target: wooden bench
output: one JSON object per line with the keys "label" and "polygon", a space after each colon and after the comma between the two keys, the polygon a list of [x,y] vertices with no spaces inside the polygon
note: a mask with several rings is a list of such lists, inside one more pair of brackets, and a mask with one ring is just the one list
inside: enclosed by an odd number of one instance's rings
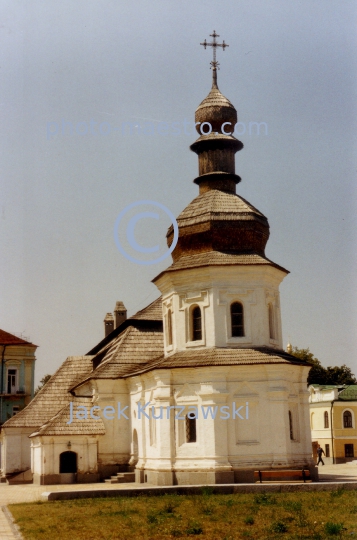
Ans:
{"label": "wooden bench", "polygon": [[305,469],[299,470],[284,470],[274,469],[276,470],[260,471],[254,471],[254,481],[262,483],[265,482],[280,482],[282,481],[287,482],[291,481],[298,482],[302,482],[311,481],[310,471]]}

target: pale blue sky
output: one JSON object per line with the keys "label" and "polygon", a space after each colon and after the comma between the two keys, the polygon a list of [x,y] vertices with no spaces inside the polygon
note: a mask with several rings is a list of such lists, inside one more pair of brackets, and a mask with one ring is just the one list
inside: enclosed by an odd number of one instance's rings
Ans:
{"label": "pale blue sky", "polygon": [[[193,122],[195,109],[210,90],[210,52],[199,45],[215,29],[230,47],[224,52],[218,50],[220,90],[236,105],[240,122],[266,122],[269,135],[241,135],[245,148],[236,156],[236,171],[243,179],[237,191],[268,217],[271,229],[266,255],[291,272],[281,286],[284,343],[310,348],[325,366],[346,363],[357,373],[356,306],[357,219],[356,186],[356,3],[352,0],[302,0],[288,3],[284,0],[178,1],[41,0],[5,1],[1,5],[0,51],[2,83],[0,239],[0,328],[13,333],[23,333],[39,346],[36,379],[55,370],[68,355],[85,353],[103,337],[103,318],[119,299],[124,301],[130,316],[159,295],[151,279],[170,264],[170,258],[151,266],[139,266],[127,260],[118,252],[113,235],[114,222],[122,209],[137,200],[150,199],[165,205],[177,216],[199,191],[192,181],[198,174],[197,156],[188,149],[195,135],[123,135],[118,131],[104,136],[59,134],[47,140],[46,133],[48,122],[109,122],[113,128],[126,121]],[[143,245],[164,244],[169,219],[147,220],[138,226],[138,239]]]}

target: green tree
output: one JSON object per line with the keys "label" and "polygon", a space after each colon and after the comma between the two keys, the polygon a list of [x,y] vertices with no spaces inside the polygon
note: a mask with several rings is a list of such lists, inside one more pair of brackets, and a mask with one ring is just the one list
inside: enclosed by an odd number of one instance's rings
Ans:
{"label": "green tree", "polygon": [[40,384],[39,385],[35,391],[34,395],[36,395],[43,387],[48,382],[52,375],[48,374],[47,374],[40,380]]}
{"label": "green tree", "polygon": [[337,366],[333,367],[328,367],[326,371],[327,380],[327,384],[343,384],[350,385],[357,384],[357,379],[351,371],[351,369],[344,364],[340,367]]}
{"label": "green tree", "polygon": [[313,366],[309,373],[307,381],[308,385],[312,384],[327,385],[337,385],[344,384],[348,385],[353,384],[357,384],[357,380],[350,368],[345,365],[325,368],[322,366],[320,361],[310,352],[309,348],[305,349],[300,349],[294,346],[292,355],[307,362]]}
{"label": "green tree", "polygon": [[314,384],[318,384],[322,385],[327,384],[326,370],[321,364],[319,360],[310,352],[309,348],[305,349],[299,349],[298,347],[294,347],[291,354],[296,357],[307,362],[313,366],[309,373],[307,381],[307,385]]}

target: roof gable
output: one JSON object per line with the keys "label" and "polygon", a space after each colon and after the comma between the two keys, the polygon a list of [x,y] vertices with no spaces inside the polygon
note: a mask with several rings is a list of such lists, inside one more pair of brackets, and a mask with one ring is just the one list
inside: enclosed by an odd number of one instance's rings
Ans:
{"label": "roof gable", "polygon": [[34,347],[38,347],[35,345],[30,342],[16,336],[5,331],[0,329],[0,345],[26,345]]}

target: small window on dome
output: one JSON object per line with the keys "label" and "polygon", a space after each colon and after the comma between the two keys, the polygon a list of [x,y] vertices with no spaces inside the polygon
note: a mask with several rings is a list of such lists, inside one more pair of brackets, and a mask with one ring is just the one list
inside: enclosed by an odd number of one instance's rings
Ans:
{"label": "small window on dome", "polygon": [[244,337],[244,322],[243,305],[238,302],[234,302],[231,306],[231,323],[232,337]]}
{"label": "small window on dome", "polygon": [[172,331],[172,313],[170,308],[167,313],[167,343],[169,346],[172,345],[173,340]]}
{"label": "small window on dome", "polygon": [[192,310],[192,341],[195,341],[202,340],[202,323],[201,310],[199,306],[195,306]]}

